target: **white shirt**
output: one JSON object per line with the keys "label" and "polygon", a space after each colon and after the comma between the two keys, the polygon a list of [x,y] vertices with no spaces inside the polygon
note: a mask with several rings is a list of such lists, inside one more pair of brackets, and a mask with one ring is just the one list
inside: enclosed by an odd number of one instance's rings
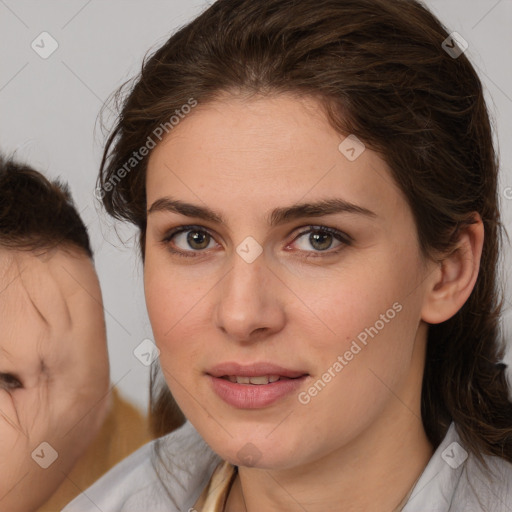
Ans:
{"label": "white shirt", "polygon": [[[64,508],[62,512],[192,512],[192,508],[221,459],[211,450],[188,420],[181,428],[158,440],[150,442],[122,461]],[[416,483],[402,512],[512,512],[512,464],[498,457],[483,456],[495,476],[488,477],[474,456],[465,450],[452,422],[445,437],[435,452]],[[155,450],[159,444],[164,464],[159,463]]]}

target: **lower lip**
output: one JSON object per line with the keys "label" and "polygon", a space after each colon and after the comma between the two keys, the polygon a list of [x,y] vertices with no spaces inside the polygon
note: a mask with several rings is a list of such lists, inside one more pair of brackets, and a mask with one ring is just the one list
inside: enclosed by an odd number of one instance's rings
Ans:
{"label": "lower lip", "polygon": [[280,380],[272,383],[262,385],[242,384],[234,383],[226,379],[208,376],[214,391],[223,400],[231,406],[243,409],[253,409],[262,408],[270,405],[282,398],[298,390],[302,385],[307,376],[305,375],[301,377],[293,379]]}

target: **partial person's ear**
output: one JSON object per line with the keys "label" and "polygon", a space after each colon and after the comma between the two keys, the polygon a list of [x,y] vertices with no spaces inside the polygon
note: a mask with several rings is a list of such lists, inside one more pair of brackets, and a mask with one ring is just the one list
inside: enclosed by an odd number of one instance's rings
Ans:
{"label": "partial person's ear", "polygon": [[440,261],[430,280],[431,284],[426,294],[422,310],[422,320],[428,323],[437,324],[447,320],[456,314],[461,308],[469,297],[474,287],[478,274],[484,239],[484,228],[482,220],[479,214],[475,212],[473,216],[474,223],[461,227],[456,245],[453,250]]}

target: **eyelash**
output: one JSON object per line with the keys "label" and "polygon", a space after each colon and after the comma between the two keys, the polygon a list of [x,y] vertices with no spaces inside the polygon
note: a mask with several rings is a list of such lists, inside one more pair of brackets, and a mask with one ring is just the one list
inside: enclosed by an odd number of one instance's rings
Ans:
{"label": "eyelash", "polygon": [[[350,246],[352,242],[352,238],[348,235],[338,230],[324,226],[309,226],[307,230],[302,231],[295,237],[291,243],[293,243],[303,235],[316,232],[319,233],[326,233],[330,234],[336,239],[342,243],[336,250],[317,251],[303,251],[310,254],[303,256],[305,258],[314,258],[337,254],[346,246]],[[174,228],[167,233],[163,239],[162,242],[171,253],[180,257],[191,258],[197,257],[198,253],[206,252],[205,250],[193,251],[183,251],[174,249],[169,245],[173,237],[181,233],[189,231],[195,231],[203,233],[207,233],[210,237],[214,239],[213,235],[206,229],[200,226],[192,225],[187,225]]]}

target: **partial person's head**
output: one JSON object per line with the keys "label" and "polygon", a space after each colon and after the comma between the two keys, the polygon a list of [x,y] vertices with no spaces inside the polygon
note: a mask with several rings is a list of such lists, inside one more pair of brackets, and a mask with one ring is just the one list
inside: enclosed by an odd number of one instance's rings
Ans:
{"label": "partial person's head", "polygon": [[[497,199],[497,162],[481,81],[465,55],[447,52],[448,31],[420,3],[409,0],[264,1],[220,0],[174,35],[144,63],[142,73],[126,97],[119,120],[107,142],[98,184],[106,211],[139,227],[148,309],[166,381],[179,406],[215,451],[230,461],[243,464],[239,450],[251,443],[262,467],[283,468],[312,461],[354,440],[361,432],[382,421],[399,423],[416,415],[433,446],[438,446],[451,421],[455,421],[462,438],[475,454],[492,453],[512,459],[509,404],[498,330],[500,300],[496,279],[500,223]],[[261,364],[260,376],[298,377],[284,397],[258,390],[240,399],[228,380],[247,377],[246,366],[266,362],[288,369],[290,373]],[[163,418],[172,401],[165,389],[155,398],[154,408]]]}
{"label": "partial person's head", "polygon": [[75,207],[68,189],[63,183],[49,181],[34,169],[10,160],[0,159],[0,314],[2,326],[0,347],[0,509],[13,512],[35,510],[50,497],[97,434],[107,412],[108,400],[109,370],[101,292],[92,259],[92,253],[86,228]]}

